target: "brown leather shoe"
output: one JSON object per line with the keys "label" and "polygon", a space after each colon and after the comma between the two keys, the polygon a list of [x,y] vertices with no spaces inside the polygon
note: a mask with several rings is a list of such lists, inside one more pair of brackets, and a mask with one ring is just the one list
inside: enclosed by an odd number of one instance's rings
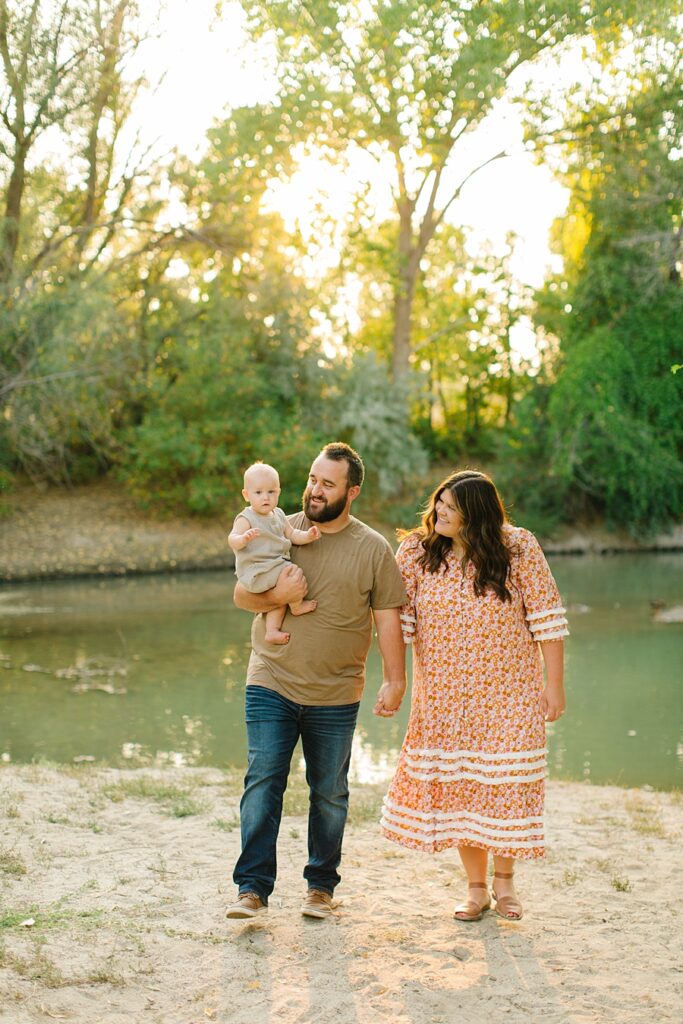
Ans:
{"label": "brown leather shoe", "polygon": [[468,889],[480,889],[487,890],[485,902],[480,903],[471,898],[456,906],[454,912],[454,919],[467,923],[482,920],[483,913],[489,909],[491,904],[486,883],[469,883]]}
{"label": "brown leather shoe", "polygon": [[245,892],[239,894],[236,902],[229,906],[226,912],[226,918],[233,919],[239,919],[252,918],[267,911],[267,906],[257,894],[253,892]]}
{"label": "brown leather shoe", "polygon": [[[495,891],[495,883],[494,881],[493,894],[495,901],[495,910],[498,915],[509,921],[520,921],[523,915],[523,907],[516,895],[509,895],[498,897]],[[513,879],[513,873],[495,873],[493,878]]]}
{"label": "brown leather shoe", "polygon": [[331,915],[333,910],[337,905],[330,894],[321,890],[312,888],[308,890],[301,907],[301,915],[314,918],[325,918]]}

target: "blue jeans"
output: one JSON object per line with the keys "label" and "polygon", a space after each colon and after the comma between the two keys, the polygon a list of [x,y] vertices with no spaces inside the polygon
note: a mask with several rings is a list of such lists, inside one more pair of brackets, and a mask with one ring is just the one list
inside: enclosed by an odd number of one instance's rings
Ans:
{"label": "blue jeans", "polygon": [[248,765],[243,796],[240,804],[242,851],[232,875],[241,892],[254,891],[266,903],[274,887],[276,876],[276,846],[292,753],[301,735],[310,799],[308,829],[308,861],[303,874],[309,886],[332,894],[340,879],[337,869],[341,860],[342,842],[348,807],[348,770],[359,703],[337,706],[314,706],[300,705],[265,687],[251,685],[246,687],[246,715],[248,746]]}

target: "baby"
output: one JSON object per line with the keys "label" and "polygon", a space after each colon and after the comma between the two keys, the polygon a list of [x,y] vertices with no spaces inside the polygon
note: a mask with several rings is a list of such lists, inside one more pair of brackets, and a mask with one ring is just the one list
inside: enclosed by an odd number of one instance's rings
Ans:
{"label": "baby", "polygon": [[[292,528],[282,510],[277,507],[281,489],[278,474],[274,468],[264,463],[255,463],[245,471],[242,495],[249,504],[235,519],[228,541],[236,556],[236,572],[239,582],[251,593],[262,593],[275,586],[284,567],[288,564],[291,544],[304,545],[319,539],[321,535],[318,527],[314,525],[307,531]],[[280,630],[288,607],[281,606],[266,613],[265,641],[274,644],[287,644],[291,635]],[[293,615],[301,615],[315,610],[317,601],[303,600],[288,606]]]}

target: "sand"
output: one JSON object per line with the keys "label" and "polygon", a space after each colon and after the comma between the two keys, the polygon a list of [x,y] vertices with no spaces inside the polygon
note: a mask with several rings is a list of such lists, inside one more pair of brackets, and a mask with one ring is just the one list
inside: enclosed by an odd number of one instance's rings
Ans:
{"label": "sand", "polygon": [[455,850],[432,857],[395,846],[380,837],[377,821],[383,786],[354,790],[336,911],[331,919],[314,922],[299,915],[306,838],[305,791],[300,781],[290,791],[279,843],[279,880],[267,914],[254,922],[226,921],[223,912],[235,893],[229,874],[239,849],[238,810],[240,779],[216,770],[186,769],[119,771],[84,765],[67,768],[4,765],[0,770],[0,1023],[5,1024],[56,1021],[103,1024],[267,1024],[420,1024],[526,1022],[569,1024],[679,1021],[683,1003],[681,842],[683,807],[680,795],[555,782],[548,784],[548,855],[545,861],[519,865],[518,886],[527,910],[520,924],[507,923],[490,912],[481,923],[464,925],[452,920],[452,907],[465,890]]}
{"label": "sand", "polygon": [[54,488],[41,490],[25,484],[3,497],[0,524],[0,581],[16,581],[67,578],[85,576],[134,575],[139,573],[228,568],[234,566],[234,558],[227,542],[229,523],[225,517],[205,520],[198,517],[162,516],[141,510],[123,490],[107,481],[68,490]]}

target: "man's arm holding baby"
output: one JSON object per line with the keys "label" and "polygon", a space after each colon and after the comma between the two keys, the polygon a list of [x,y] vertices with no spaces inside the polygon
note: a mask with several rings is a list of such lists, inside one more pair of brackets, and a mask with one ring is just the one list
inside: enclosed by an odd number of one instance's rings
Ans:
{"label": "man's arm holding baby", "polygon": [[262,593],[252,593],[248,591],[238,582],[235,586],[233,600],[236,607],[254,613],[266,613],[275,608],[302,601],[307,592],[307,585],[305,577],[300,567],[290,563],[284,567],[275,586],[269,590]]}

